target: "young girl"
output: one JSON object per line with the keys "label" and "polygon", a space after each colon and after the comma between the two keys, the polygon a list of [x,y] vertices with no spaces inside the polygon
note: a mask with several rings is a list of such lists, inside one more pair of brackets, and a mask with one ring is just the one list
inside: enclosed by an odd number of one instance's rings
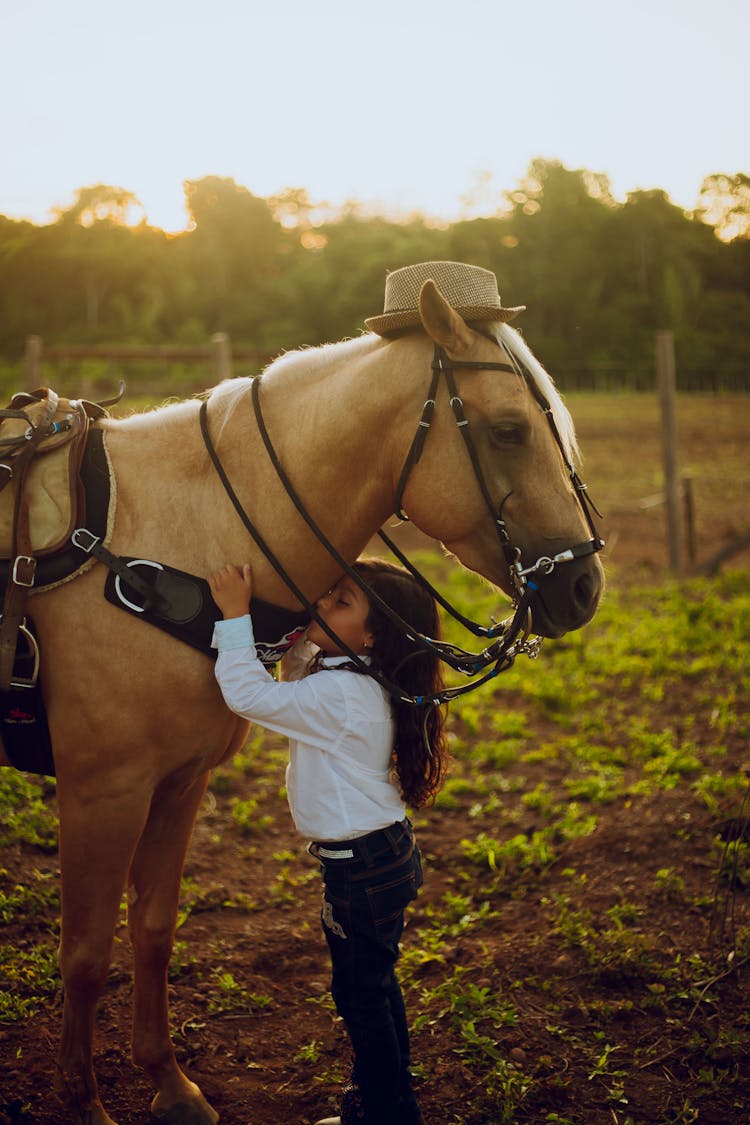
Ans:
{"label": "young girl", "polygon": [[[252,589],[251,569],[247,563],[241,571],[227,565],[209,577],[211,593],[225,620],[216,622],[213,644],[218,648],[216,675],[227,705],[237,714],[290,737],[290,757],[286,777],[288,801],[297,830],[312,841],[308,848],[321,864],[324,886],[321,917],[332,960],[332,996],[350,1037],[354,1055],[353,1077],[342,1093],[341,1114],[317,1125],[424,1125],[412,1087],[408,1030],[403,998],[395,970],[406,905],[415,898],[422,881],[421,858],[405,808],[425,805],[441,787],[446,758],[442,711],[436,707],[425,709],[393,699],[375,679],[361,672],[314,620],[302,640],[307,649],[302,678],[277,683],[256,658],[248,606]],[[350,649],[412,697],[442,690],[441,666],[434,654],[419,652],[350,576],[345,576],[315,605],[321,618]],[[408,572],[381,560],[360,560],[354,567],[374,592],[416,631],[435,638],[439,628],[435,601]],[[300,641],[292,652],[299,662]]]}

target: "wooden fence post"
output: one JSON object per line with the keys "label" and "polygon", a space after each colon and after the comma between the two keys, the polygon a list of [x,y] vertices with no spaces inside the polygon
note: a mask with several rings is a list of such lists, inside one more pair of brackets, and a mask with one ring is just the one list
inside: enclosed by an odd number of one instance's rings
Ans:
{"label": "wooden fence post", "polygon": [[661,409],[662,425],[663,459],[668,530],[669,564],[672,571],[678,575],[683,569],[683,544],[681,492],[678,465],[675,412],[675,376],[674,337],[670,330],[656,332],[656,355],[657,383]]}
{"label": "wooden fence post", "polygon": [[41,337],[37,335],[31,335],[26,337],[25,354],[25,378],[27,391],[32,391],[40,387],[42,382],[41,365],[43,346]]}
{"label": "wooden fence post", "polygon": [[232,377],[232,360],[230,339],[228,333],[220,332],[214,334],[211,339],[212,353],[212,372],[215,383]]}

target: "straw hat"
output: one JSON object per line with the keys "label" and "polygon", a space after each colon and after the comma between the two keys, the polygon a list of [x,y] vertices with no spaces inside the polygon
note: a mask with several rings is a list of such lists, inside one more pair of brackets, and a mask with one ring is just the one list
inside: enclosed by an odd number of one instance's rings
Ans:
{"label": "straw hat", "polygon": [[365,324],[369,330],[383,336],[402,329],[420,326],[419,295],[424,281],[431,279],[451,306],[468,321],[487,320],[508,321],[524,310],[525,306],[510,308],[502,306],[495,275],[490,271],[477,266],[447,261],[434,261],[404,267],[388,273],[386,277],[384,309],[383,315],[366,318]]}

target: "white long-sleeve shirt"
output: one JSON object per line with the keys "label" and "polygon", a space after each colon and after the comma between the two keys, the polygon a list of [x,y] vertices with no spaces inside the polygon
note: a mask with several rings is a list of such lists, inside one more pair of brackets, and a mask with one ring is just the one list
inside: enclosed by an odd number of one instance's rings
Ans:
{"label": "white long-sleeve shirt", "polygon": [[[290,758],[286,773],[287,796],[295,826],[302,835],[318,841],[336,841],[356,838],[405,818],[406,809],[392,775],[394,723],[387,694],[373,678],[349,670],[321,671],[292,682],[276,682],[257,658],[250,615],[216,622],[212,643],[218,650],[215,673],[227,706],[237,714],[289,738]],[[347,657],[325,658],[324,666],[331,669],[346,662]]]}

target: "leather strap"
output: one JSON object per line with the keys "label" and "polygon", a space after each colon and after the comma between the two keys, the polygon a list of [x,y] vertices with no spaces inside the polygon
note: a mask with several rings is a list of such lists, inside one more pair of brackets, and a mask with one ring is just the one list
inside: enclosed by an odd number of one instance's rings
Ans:
{"label": "leather strap", "polygon": [[38,423],[31,428],[26,440],[27,444],[13,462],[13,478],[15,486],[15,497],[12,565],[3,603],[2,618],[0,622],[0,692],[9,690],[13,672],[19,627],[23,621],[29,589],[33,586],[36,567],[30,536],[28,503],[24,493],[24,486],[28,469],[40,443],[48,433],[58,407],[58,395],[49,389]]}
{"label": "leather strap", "polygon": [[146,581],[138,574],[121,558],[104,547],[99,538],[86,528],[78,528],[73,532],[72,541],[75,546],[88,554],[92,555],[106,566],[133,590],[144,598],[143,610],[153,609],[162,600],[155,590],[153,584]]}
{"label": "leather strap", "polygon": [[36,562],[31,553],[28,507],[25,497],[22,497],[16,508],[15,544],[15,556],[3,603],[2,618],[0,625],[0,691],[8,691],[13,675],[18,634],[18,630],[24,618],[29,588],[33,585]]}
{"label": "leather strap", "polygon": [[260,375],[252,381],[253,407],[261,436],[273,466],[294,506],[332,558],[367,594],[405,633],[418,649],[435,651],[440,659],[467,675],[476,675],[494,661],[491,670],[470,683],[423,696],[408,696],[396,684],[364,662],[330,627],[320,616],[314,603],[305,596],[263,538],[242,506],[222,465],[209,431],[206,400],[202,401],[199,413],[201,431],[208,453],[229,498],[243,523],[278,575],[308,613],[337,644],[341,652],[347,655],[355,668],[377,680],[389,694],[405,703],[420,706],[444,703],[456,696],[464,694],[483,684],[513,663],[516,653],[514,645],[528,615],[528,595],[522,598],[516,610],[508,633],[503,625],[496,628],[501,637],[480,654],[468,653],[456,646],[417,634],[376,592],[370,589],[355,569],[351,567],[317,525],[302,504],[279,460],[265,425],[260,405],[259,389],[261,379]]}

